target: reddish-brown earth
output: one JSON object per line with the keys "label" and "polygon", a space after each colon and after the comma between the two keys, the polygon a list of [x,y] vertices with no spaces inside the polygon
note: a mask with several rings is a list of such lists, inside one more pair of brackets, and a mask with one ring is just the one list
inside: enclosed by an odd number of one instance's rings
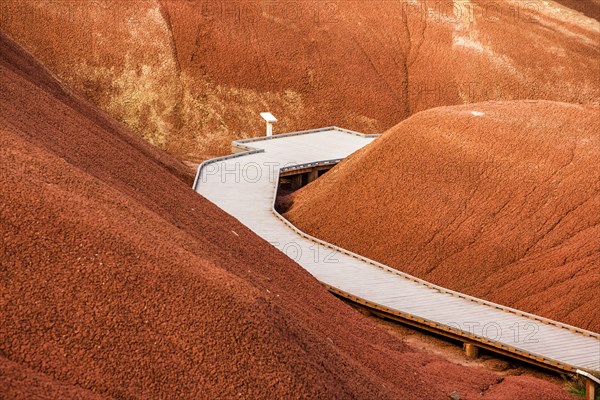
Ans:
{"label": "reddish-brown earth", "polygon": [[353,155],[321,178],[295,194],[288,218],[302,229],[318,237],[408,273],[452,289],[584,328],[600,332],[600,298],[597,294],[600,279],[600,107],[538,101],[486,103],[439,108],[422,112],[395,126],[374,143]]}
{"label": "reddish-brown earth", "polygon": [[85,390],[78,386],[67,384],[42,373],[29,368],[21,364],[18,364],[0,356],[0,395],[1,399],[20,400],[43,399],[75,399],[96,400],[101,399],[104,397],[89,391]]}
{"label": "reddish-brown earth", "polygon": [[509,377],[503,380],[497,374],[450,363],[439,357],[418,351],[386,332],[332,296],[296,264],[193,191],[185,182],[185,169],[64,88],[32,58],[0,34],[0,398],[274,398],[415,398],[444,399],[455,389],[465,398],[511,399],[528,397],[532,393],[552,400],[571,397],[557,385],[529,377]]}
{"label": "reddish-brown earth", "polygon": [[206,155],[228,153],[231,139],[261,134],[265,129],[257,113],[270,109],[280,120],[276,133],[334,124],[366,132],[381,132],[416,112],[433,107],[490,100],[541,99],[578,103],[598,103],[600,99],[599,77],[600,33],[598,22],[552,1],[492,0],[393,1],[383,0],[355,1],[323,1],[217,0],[71,1],[3,0],[0,4],[0,28],[22,44],[68,84],[154,144],[185,159],[199,159]]}
{"label": "reddish-brown earth", "polygon": [[600,21],[600,0],[557,0],[557,2],[565,6],[580,12],[587,16],[595,19]]}

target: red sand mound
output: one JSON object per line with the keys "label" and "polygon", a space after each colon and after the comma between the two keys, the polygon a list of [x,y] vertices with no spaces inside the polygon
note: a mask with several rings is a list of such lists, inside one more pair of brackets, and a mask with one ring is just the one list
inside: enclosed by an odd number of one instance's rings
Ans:
{"label": "red sand mound", "polygon": [[394,127],[373,144],[343,162],[324,177],[295,194],[293,205],[287,216],[302,229],[321,238],[406,272],[449,288],[598,332],[600,328],[600,297],[596,296],[600,281],[600,131],[599,107],[533,101],[523,102],[486,103],[436,109],[420,113]]}
{"label": "red sand mound", "polygon": [[85,390],[74,385],[69,385],[52,378],[44,374],[25,367],[0,356],[0,395],[3,399],[20,400],[43,399],[73,399],[98,400],[103,398],[101,396]]}
{"label": "red sand mound", "polygon": [[393,1],[383,0],[355,1],[270,1],[266,0],[188,1],[69,1],[5,0],[0,3],[0,28],[20,42],[60,77],[100,107],[146,137],[151,142],[181,157],[198,158],[205,154],[228,153],[231,139],[260,134],[265,130],[258,113],[269,109],[280,119],[275,131],[282,132],[334,124],[366,132],[379,132],[389,128],[414,113],[432,107],[494,100],[539,99],[579,103],[599,102],[600,50],[600,29],[597,22],[552,1],[492,0]]}
{"label": "red sand mound", "polygon": [[[382,330],[330,295],[298,266],[193,191],[177,178],[178,164],[143,143],[82,100],[65,92],[56,80],[12,43],[0,34],[0,283],[0,398],[8,398],[166,398],[414,398],[445,399],[455,389],[466,398],[482,398],[514,398],[528,392],[520,387],[520,378],[507,378],[501,383],[499,375],[456,365],[413,349]],[[529,385],[552,399],[570,398],[560,387],[537,379],[525,378]],[[497,385],[504,395],[494,395]]]}

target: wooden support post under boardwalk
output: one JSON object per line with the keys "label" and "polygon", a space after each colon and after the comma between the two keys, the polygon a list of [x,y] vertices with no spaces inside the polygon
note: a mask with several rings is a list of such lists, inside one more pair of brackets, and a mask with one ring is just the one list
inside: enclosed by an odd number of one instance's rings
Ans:
{"label": "wooden support post under boardwalk", "polygon": [[464,347],[467,358],[471,359],[475,359],[478,358],[479,348],[475,345],[472,343],[464,343]]}
{"label": "wooden support post under boardwalk", "polygon": [[291,177],[291,189],[294,190],[300,189],[302,186],[302,174],[298,174]]}
{"label": "wooden support post under boardwalk", "polygon": [[319,169],[315,168],[308,172],[308,183],[310,183],[317,179],[319,175],[318,174],[318,170]]}

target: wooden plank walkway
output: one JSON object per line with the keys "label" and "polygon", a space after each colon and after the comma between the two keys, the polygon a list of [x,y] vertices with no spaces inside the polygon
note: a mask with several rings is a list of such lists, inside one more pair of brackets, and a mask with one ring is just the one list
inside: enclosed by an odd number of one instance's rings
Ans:
{"label": "wooden plank walkway", "polygon": [[600,371],[600,335],[442,288],[319,240],[300,231],[277,213],[273,207],[280,172],[289,170],[300,164],[318,163],[324,160],[342,159],[373,141],[377,135],[365,135],[335,127],[326,128],[234,142],[234,148],[240,153],[207,161],[199,167],[194,189],[293,259],[336,294],[367,307],[378,313],[433,331],[555,370],[574,372],[578,369],[598,375]]}

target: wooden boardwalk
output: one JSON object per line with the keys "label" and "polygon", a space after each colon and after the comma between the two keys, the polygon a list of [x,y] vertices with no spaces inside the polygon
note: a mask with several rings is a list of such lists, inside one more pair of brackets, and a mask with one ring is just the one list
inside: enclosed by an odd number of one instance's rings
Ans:
{"label": "wooden boardwalk", "polygon": [[600,374],[600,335],[449,290],[421,280],[314,238],[300,231],[279,215],[273,207],[280,172],[292,170],[301,164],[318,164],[323,160],[341,159],[373,141],[377,135],[365,135],[333,127],[234,142],[234,146],[240,153],[207,161],[199,167],[194,189],[293,259],[337,295],[369,308],[375,313],[461,340],[467,345],[485,348],[552,369],[574,373],[578,368],[596,375]]}

